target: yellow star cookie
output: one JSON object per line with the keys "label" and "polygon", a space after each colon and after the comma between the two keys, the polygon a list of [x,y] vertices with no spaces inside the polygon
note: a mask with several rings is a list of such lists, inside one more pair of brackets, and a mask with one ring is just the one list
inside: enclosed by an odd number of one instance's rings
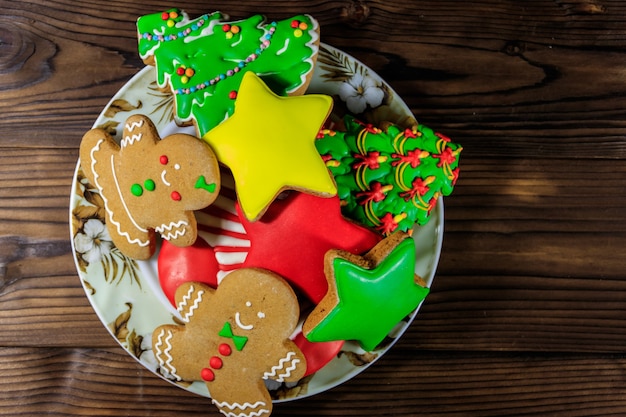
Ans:
{"label": "yellow star cookie", "polygon": [[246,218],[251,221],[258,220],[281,190],[291,189],[327,197],[335,195],[337,191],[335,182],[316,149],[315,142],[319,130],[332,109],[332,98],[324,95],[309,95],[290,97],[281,97],[274,94],[259,77],[249,71],[244,75],[237,97],[234,114],[202,137],[213,147],[219,160],[230,168],[234,176],[240,206]]}

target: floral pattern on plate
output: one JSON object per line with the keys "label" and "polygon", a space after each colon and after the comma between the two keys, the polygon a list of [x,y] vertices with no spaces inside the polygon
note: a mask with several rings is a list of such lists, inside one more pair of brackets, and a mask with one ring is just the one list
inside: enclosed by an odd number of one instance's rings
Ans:
{"label": "floral pattern on plate", "polygon": [[[78,162],[75,173],[70,204],[70,228],[76,267],[87,296],[99,318],[112,335],[129,354],[149,370],[162,377],[150,345],[152,331],[161,324],[177,322],[176,314],[159,289],[155,255],[150,261],[135,261],[125,256],[113,245],[104,220],[104,203],[97,190],[85,177]],[[334,114],[339,117],[346,113],[351,113],[367,122],[376,124],[385,121],[404,126],[416,123],[411,111],[386,82],[370,69],[352,57],[333,47],[321,43],[319,56],[308,92],[331,95],[335,102]],[[146,67],[133,77],[111,100],[97,119],[93,127],[103,128],[119,140],[120,128],[128,116],[138,113],[149,115],[163,136],[176,132],[195,134],[194,126],[180,128],[174,121],[172,95],[161,91],[156,87],[154,67]],[[356,343],[346,342],[336,358],[318,372],[291,386],[280,385],[270,386],[276,401],[297,399],[325,391],[348,380],[361,372],[387,351],[406,329],[418,312],[419,307],[399,324],[375,351],[365,352]],[[443,203],[439,201],[428,224],[414,230],[417,254],[416,273],[431,285],[441,250],[443,231]],[[175,383],[183,388],[208,398],[209,394],[204,383]]]}

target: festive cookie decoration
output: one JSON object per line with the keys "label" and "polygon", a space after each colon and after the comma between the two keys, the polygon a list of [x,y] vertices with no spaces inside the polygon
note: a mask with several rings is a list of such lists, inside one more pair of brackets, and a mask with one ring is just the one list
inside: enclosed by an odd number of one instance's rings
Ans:
{"label": "festive cookie decoration", "polygon": [[158,87],[170,89],[174,93],[176,117],[184,121],[195,121],[201,137],[233,113],[233,107],[244,74],[250,71],[259,75],[280,96],[303,94],[309,84],[317,57],[319,41],[318,22],[309,15],[301,15],[277,22],[266,23],[264,17],[259,15],[235,22],[224,21],[221,13],[206,14],[196,19],[190,19],[186,13],[177,9],[171,9],[162,13],[151,14],[139,18],[137,22],[139,54],[146,64],[156,66]]}
{"label": "festive cookie decoration", "polygon": [[346,131],[325,130],[321,139],[316,142],[317,148],[335,177],[344,215],[370,227],[374,227],[384,235],[388,235],[396,230],[410,231],[415,223],[422,225],[426,223],[439,197],[451,194],[459,173],[458,158],[462,148],[444,136],[423,125],[402,129],[395,125],[389,125],[383,129],[364,124],[348,116],[344,119]]}
{"label": "festive cookie decoration", "polygon": [[295,330],[298,320],[299,308],[295,293],[283,279],[272,273],[258,269],[240,269],[225,277],[216,291],[202,283],[184,283],[176,292],[176,303],[185,325],[162,325],[153,332],[153,350],[160,366],[161,373],[178,381],[205,381],[214,404],[227,416],[253,416],[270,415],[272,408],[272,401],[263,380],[270,379],[282,382],[295,382],[302,378],[306,369],[306,360],[289,336]]}
{"label": "festive cookie decoration", "polygon": [[273,93],[258,76],[248,71],[243,77],[234,114],[203,137],[213,148],[219,160],[230,168],[234,176],[238,200],[245,217],[252,221],[257,220],[281,191],[291,189],[327,197],[335,195],[337,190],[333,179],[315,147],[316,138],[332,107],[332,98],[324,95],[308,95],[292,97],[280,97]]}
{"label": "festive cookie decoration", "polygon": [[155,229],[165,239],[180,247],[192,244],[197,237],[196,222],[193,211],[210,205],[218,196],[220,181],[218,163],[213,152],[207,144],[195,137],[183,134],[174,134],[161,140],[151,120],[143,115],[132,115],[126,122],[120,145],[103,129],[92,129],[84,135],[80,148],[81,165],[86,176],[98,189],[105,203],[107,227],[117,248],[129,257],[137,259],[147,259],[154,253],[156,244]]}
{"label": "festive cookie decoration", "polygon": [[233,181],[229,171],[221,168],[221,184],[220,193],[214,203],[203,209],[195,212],[197,222],[198,238],[193,245],[186,247],[177,247],[165,241],[161,246],[158,257],[158,275],[162,290],[173,305],[175,305],[175,292],[180,285],[185,282],[203,282],[215,289],[227,274],[242,267],[250,247],[250,242],[235,207],[236,203],[236,197]]}
{"label": "festive cookie decoration", "polygon": [[329,249],[340,249],[357,255],[364,254],[380,241],[380,235],[344,218],[340,211],[339,197],[323,198],[293,191],[286,198],[275,201],[261,219],[255,222],[247,221],[243,215],[239,215],[250,242],[250,248],[243,265],[247,267],[256,267],[268,269],[280,275],[292,284],[312,301],[317,304],[327,293],[328,285],[324,272],[324,256]]}
{"label": "festive cookie decoration", "polygon": [[382,241],[363,257],[341,251],[333,250],[328,252],[325,259],[326,270],[329,286],[328,293],[307,318],[303,325],[303,333],[309,341],[357,340],[366,351],[373,350],[401,320],[413,311],[423,300],[429,291],[415,275],[415,242],[403,232],[396,232]]}

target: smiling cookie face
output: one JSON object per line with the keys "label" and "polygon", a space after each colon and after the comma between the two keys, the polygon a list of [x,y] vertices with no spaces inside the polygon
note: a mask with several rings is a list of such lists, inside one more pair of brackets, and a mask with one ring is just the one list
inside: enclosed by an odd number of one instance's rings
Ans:
{"label": "smiling cookie face", "polygon": [[116,246],[129,257],[146,260],[153,254],[155,246],[154,230],[177,246],[190,246],[197,238],[196,221],[193,212],[209,205],[218,197],[220,177],[218,163],[211,148],[195,137],[182,134],[171,135],[161,140],[152,122],[146,116],[134,115],[127,120],[119,146],[103,129],[94,129],[85,134],[81,146],[81,162],[86,175],[98,188],[105,202],[109,230]]}
{"label": "smiling cookie face", "polygon": [[180,381],[205,381],[214,403],[226,415],[253,415],[270,414],[272,406],[271,399],[263,380],[270,379],[280,382],[294,382],[302,378],[306,370],[306,360],[300,350],[289,338],[297,326],[299,311],[296,295],[286,281],[279,276],[266,270],[251,268],[244,268],[235,271],[225,277],[216,290],[204,284],[191,282],[183,283],[176,292],[176,305],[185,325],[167,325],[157,328],[153,333],[153,349],[160,366],[160,373]]}

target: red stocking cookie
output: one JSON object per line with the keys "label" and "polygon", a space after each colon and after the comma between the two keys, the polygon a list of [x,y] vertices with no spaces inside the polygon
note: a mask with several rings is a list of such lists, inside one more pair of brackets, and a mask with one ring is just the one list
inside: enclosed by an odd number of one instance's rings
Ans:
{"label": "red stocking cookie", "polygon": [[162,373],[179,381],[204,381],[215,404],[224,415],[251,416],[270,415],[272,408],[271,398],[263,380],[270,379],[282,382],[294,382],[302,378],[306,369],[306,361],[300,350],[289,338],[298,323],[299,309],[296,295],[287,283],[277,275],[261,269],[247,268],[237,270],[224,278],[216,291],[202,283],[186,283],[180,286],[176,293],[177,308],[186,324],[161,326],[153,332],[153,348]]}
{"label": "red stocking cookie", "polygon": [[174,134],[161,140],[152,122],[146,116],[134,115],[127,120],[120,145],[103,129],[92,129],[84,135],[80,149],[81,164],[86,176],[98,189],[105,203],[107,225],[113,241],[118,249],[131,258],[148,259],[155,251],[156,242],[154,234],[155,229],[165,239],[179,246],[190,246],[197,238],[196,221],[193,211],[209,206],[218,196],[220,175],[216,156],[207,144],[192,136],[181,134]]}

